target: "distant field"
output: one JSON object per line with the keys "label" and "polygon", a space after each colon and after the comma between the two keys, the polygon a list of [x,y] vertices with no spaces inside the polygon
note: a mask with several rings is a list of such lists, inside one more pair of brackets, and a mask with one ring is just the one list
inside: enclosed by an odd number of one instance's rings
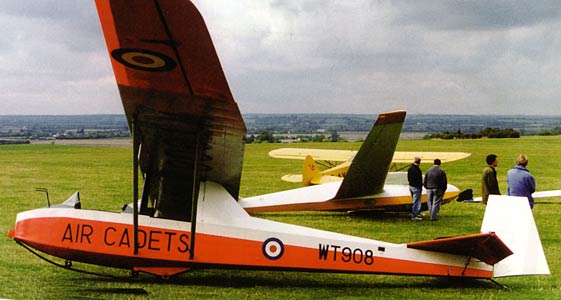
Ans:
{"label": "distant field", "polygon": [[[361,141],[365,139],[369,131],[342,131],[338,133],[341,138],[346,141],[351,142]],[[422,139],[428,132],[402,132],[400,136],[401,139]],[[313,134],[278,134],[281,136],[289,138],[294,138],[300,136],[308,136],[312,137],[319,134],[315,133]],[[329,133],[322,133],[325,135],[329,136]]]}
{"label": "distant field", "polygon": [[[118,211],[122,204],[131,202],[130,148],[61,145],[56,144],[0,146],[0,234],[5,237],[0,240],[0,298],[31,299],[305,299],[561,299],[561,204],[537,204],[533,211],[552,274],[548,276],[506,278],[496,280],[510,288],[505,290],[490,282],[481,280],[467,281],[439,278],[394,276],[223,270],[195,270],[165,281],[142,273],[139,278],[130,280],[128,271],[92,266],[76,263],[76,267],[92,271],[115,275],[118,279],[106,278],[72,272],[46,263],[4,236],[13,226],[17,212],[46,205],[45,196],[35,191],[36,187],[48,187],[52,202],[61,202],[78,189],[81,193],[83,208]],[[462,189],[473,188],[477,197],[480,193],[480,175],[486,154],[495,152],[499,157],[498,172],[501,190],[506,191],[505,175],[519,153],[526,153],[530,159],[529,168],[536,178],[538,190],[561,189],[561,136],[495,140],[399,140],[398,151],[460,151],[473,153],[468,159],[444,165],[451,183]],[[269,219],[397,243],[478,232],[485,208],[478,204],[463,204],[455,202],[443,207],[439,222],[411,222],[406,215],[362,216],[351,216],[344,213],[322,213],[314,212],[263,214],[258,216]],[[280,180],[281,175],[299,172],[302,162],[269,158],[267,154],[270,150],[287,146],[279,144],[247,145],[242,181],[241,197],[298,187]],[[358,150],[360,143],[294,144],[290,146]],[[542,200],[561,203],[561,198]],[[425,171],[430,165],[423,165]]]}
{"label": "distant field", "polygon": [[115,147],[128,148],[132,147],[132,143],[130,138],[112,138],[110,139],[68,139],[46,140],[32,140],[31,143],[34,144],[52,144],[63,145],[86,146],[109,147]]}

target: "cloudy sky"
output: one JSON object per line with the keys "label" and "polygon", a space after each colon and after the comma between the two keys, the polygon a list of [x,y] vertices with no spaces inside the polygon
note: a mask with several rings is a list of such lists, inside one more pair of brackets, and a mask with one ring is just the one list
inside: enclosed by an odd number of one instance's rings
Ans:
{"label": "cloudy sky", "polygon": [[[475,1],[251,0],[195,0],[209,28],[231,88],[242,113],[338,113],[371,114],[403,108],[412,114],[538,114],[561,115],[561,3],[557,1]],[[0,114],[76,114],[123,113],[93,1],[42,0],[38,1],[2,0],[0,7]]]}

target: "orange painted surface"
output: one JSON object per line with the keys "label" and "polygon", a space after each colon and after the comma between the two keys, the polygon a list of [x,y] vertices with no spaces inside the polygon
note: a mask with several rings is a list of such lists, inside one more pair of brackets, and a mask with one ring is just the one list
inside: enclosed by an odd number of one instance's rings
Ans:
{"label": "orange painted surface", "polygon": [[[190,260],[190,232],[139,226],[139,248],[138,255],[133,255],[133,226],[116,223],[56,217],[57,218],[33,218],[17,222],[14,238],[43,252],[66,259],[102,265],[143,270],[165,275],[169,273],[178,272],[195,264],[222,266],[240,266],[256,268],[272,268],[309,271],[313,270],[339,272],[376,273],[445,276],[458,276],[486,278],[493,276],[490,270],[466,269],[460,267],[388,258],[377,256],[378,249],[358,248],[345,247],[344,242],[340,245],[318,244],[311,247],[304,247],[285,244],[280,240],[273,237],[260,241],[197,233],[194,258]],[[44,228],[50,228],[46,233]]]}
{"label": "orange painted surface", "polygon": [[494,232],[490,233],[482,233],[463,236],[437,239],[433,240],[409,243],[406,245],[410,248],[448,253],[459,254],[476,258],[488,264],[493,265],[499,262],[513,253]]}
{"label": "orange painted surface", "polygon": [[[158,93],[175,94],[182,98],[193,96],[224,100],[233,104],[234,101],[208,31],[200,14],[191,2],[174,0],[158,1],[145,1],[136,5],[130,5],[130,1],[118,1],[96,0],[98,12],[117,81],[120,86],[134,87],[136,89],[148,89]],[[169,67],[163,71],[148,71],[126,66],[116,59],[114,50],[125,49],[145,50],[170,59]],[[132,52],[130,61],[139,65],[151,65],[166,64],[161,61],[150,61],[150,55],[136,55]],[[172,104],[176,111],[168,112],[191,111],[195,106],[185,109],[191,103],[178,99],[182,104]],[[134,101],[135,97],[128,97],[123,101]],[[161,98],[160,101],[167,101],[171,99]],[[161,106],[160,109],[165,110],[165,106]]]}
{"label": "orange painted surface", "polygon": [[169,267],[165,268],[157,267],[134,267],[133,270],[139,272],[143,272],[159,276],[172,276],[189,271],[189,268],[177,268]]}

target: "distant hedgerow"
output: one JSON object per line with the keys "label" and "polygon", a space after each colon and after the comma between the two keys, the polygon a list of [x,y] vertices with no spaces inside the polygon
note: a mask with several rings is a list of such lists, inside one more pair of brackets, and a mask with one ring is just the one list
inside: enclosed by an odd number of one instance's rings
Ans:
{"label": "distant hedgerow", "polygon": [[459,130],[456,132],[451,132],[445,131],[442,133],[437,133],[427,134],[424,139],[478,139],[486,137],[487,138],[520,138],[520,132],[511,128],[502,129],[496,128],[489,128],[489,127],[482,130],[478,133],[464,133]]}

